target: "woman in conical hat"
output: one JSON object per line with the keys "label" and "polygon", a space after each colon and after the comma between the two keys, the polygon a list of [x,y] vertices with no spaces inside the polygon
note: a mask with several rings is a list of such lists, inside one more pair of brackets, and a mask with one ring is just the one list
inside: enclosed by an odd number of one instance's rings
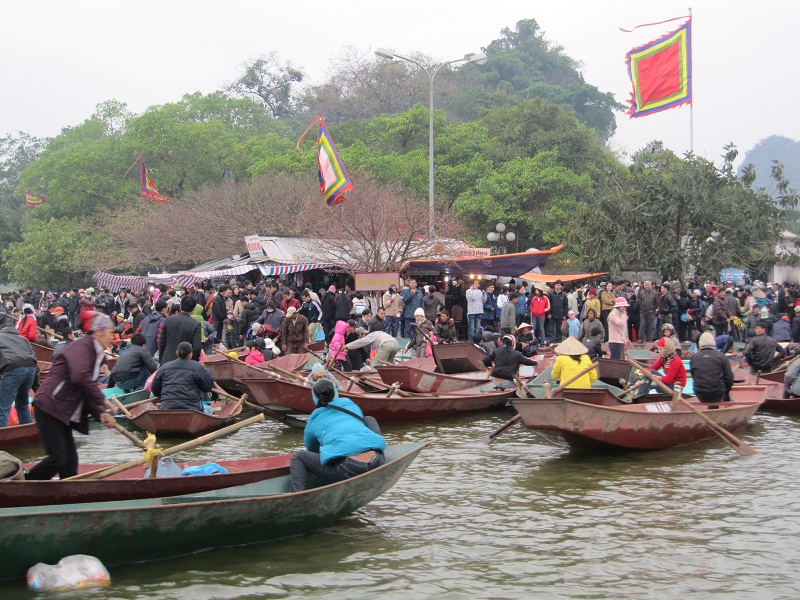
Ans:
{"label": "woman in conical hat", "polygon": [[[554,352],[558,355],[552,370],[552,377],[557,381],[567,381],[583,370],[591,366],[592,362],[587,354],[588,350],[585,345],[571,336],[554,348]],[[568,385],[567,389],[588,389],[598,377],[597,369],[592,369]]]}

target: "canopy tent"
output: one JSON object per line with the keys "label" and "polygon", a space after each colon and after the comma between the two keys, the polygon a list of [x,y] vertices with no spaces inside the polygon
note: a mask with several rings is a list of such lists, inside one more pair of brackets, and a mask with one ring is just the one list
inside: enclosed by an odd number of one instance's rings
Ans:
{"label": "canopy tent", "polygon": [[98,271],[92,276],[97,282],[98,287],[106,288],[113,293],[117,293],[124,288],[129,289],[135,292],[142,291],[146,289],[149,283],[164,284],[170,286],[177,284],[184,286],[188,286],[203,280],[204,278],[182,273],[176,274],[157,274],[145,276],[136,276],[116,275]]}
{"label": "canopy tent", "polygon": [[511,277],[520,277],[538,267],[550,256],[561,250],[564,246],[558,246],[549,250],[498,255],[476,258],[466,258],[447,260],[412,260],[406,265],[406,270],[432,271],[448,273],[453,276],[468,276],[472,274],[482,274]]}
{"label": "canopy tent", "polygon": [[531,281],[551,284],[559,280],[564,283],[572,282],[604,276],[608,274],[607,272],[601,272],[581,274],[575,274],[557,275],[534,273],[531,272],[521,276],[521,278]]}

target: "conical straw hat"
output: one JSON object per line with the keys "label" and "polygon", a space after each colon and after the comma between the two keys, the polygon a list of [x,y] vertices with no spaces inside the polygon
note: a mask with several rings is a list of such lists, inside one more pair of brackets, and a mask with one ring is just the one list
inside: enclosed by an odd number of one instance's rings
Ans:
{"label": "conical straw hat", "polygon": [[575,356],[586,354],[588,350],[585,345],[584,345],[574,337],[571,336],[554,348],[555,354]]}

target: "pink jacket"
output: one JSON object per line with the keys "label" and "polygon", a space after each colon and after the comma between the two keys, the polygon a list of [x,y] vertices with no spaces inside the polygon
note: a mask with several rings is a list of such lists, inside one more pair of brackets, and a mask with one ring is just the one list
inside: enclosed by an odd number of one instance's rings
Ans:
{"label": "pink jacket", "polygon": [[626,343],[628,340],[628,330],[627,326],[628,320],[627,314],[623,314],[620,310],[615,308],[608,314],[608,323],[609,343]]}
{"label": "pink jacket", "polygon": [[330,352],[329,354],[334,357],[334,360],[339,360],[344,361],[347,357],[347,352],[344,348],[345,344],[345,332],[348,325],[346,321],[340,321],[342,320],[336,322],[333,336],[329,348]]}
{"label": "pink jacket", "polygon": [[245,359],[245,363],[249,365],[256,365],[261,364],[264,360],[264,356],[258,348],[255,348],[250,351]]}

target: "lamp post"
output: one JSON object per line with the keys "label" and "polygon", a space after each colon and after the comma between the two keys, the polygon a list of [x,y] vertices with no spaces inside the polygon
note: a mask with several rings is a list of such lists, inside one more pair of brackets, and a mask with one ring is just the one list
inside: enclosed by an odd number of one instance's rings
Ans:
{"label": "lamp post", "polygon": [[378,48],[374,53],[380,60],[391,60],[397,58],[415,65],[428,75],[430,87],[429,94],[429,235],[432,239],[435,234],[434,207],[434,82],[436,75],[442,67],[460,62],[464,62],[482,65],[486,63],[488,57],[483,53],[474,54],[469,57],[449,61],[427,68],[415,60],[395,53],[385,48]]}
{"label": "lamp post", "polygon": [[492,248],[493,254],[505,254],[506,252],[507,243],[513,243],[516,239],[516,234],[510,231],[508,232],[505,231],[506,227],[504,223],[499,223],[495,227],[496,231],[488,232],[487,237],[488,241],[492,243]]}

